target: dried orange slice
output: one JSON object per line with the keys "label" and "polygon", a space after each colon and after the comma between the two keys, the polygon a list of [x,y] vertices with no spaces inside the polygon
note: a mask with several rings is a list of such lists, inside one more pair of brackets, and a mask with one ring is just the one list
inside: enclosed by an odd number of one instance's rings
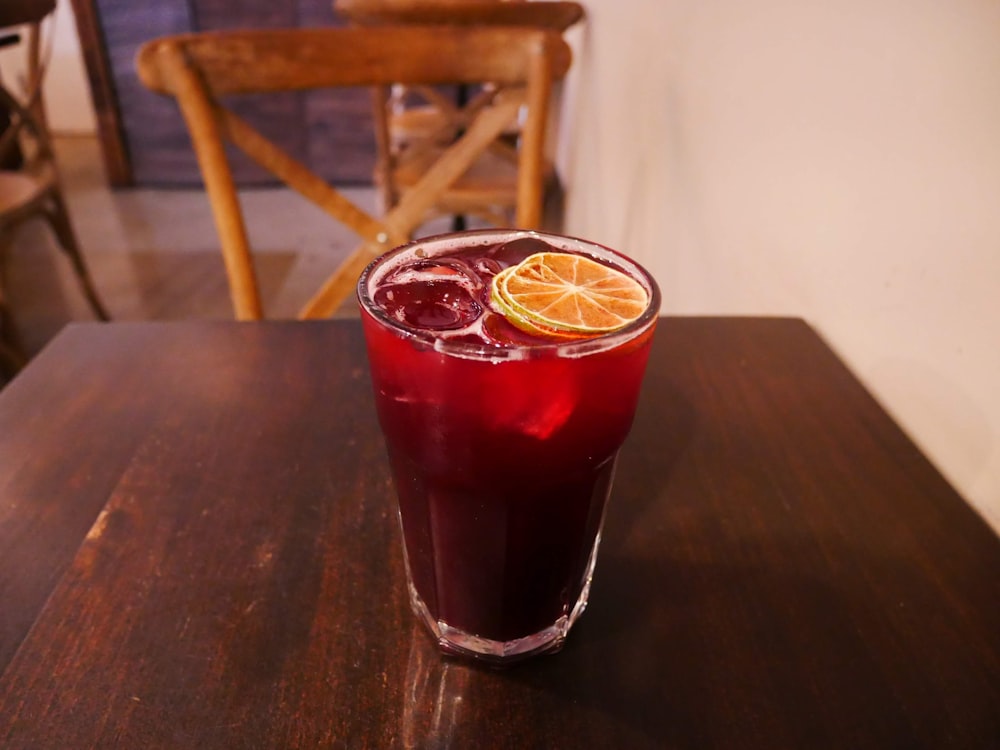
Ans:
{"label": "dried orange slice", "polygon": [[530,256],[519,264],[503,271],[493,279],[492,296],[498,307],[514,325],[526,323],[547,331],[584,335],[610,332],[622,328],[640,317],[649,304],[649,295],[640,283],[623,272],[581,255],[557,252],[542,252]]}
{"label": "dried orange slice", "polygon": [[520,313],[500,294],[499,289],[503,283],[499,277],[512,273],[516,267],[510,267],[500,272],[494,279],[491,296],[493,302],[505,319],[517,328],[530,334],[556,339],[580,338],[581,334],[573,332],[562,331],[547,327],[534,322]]}

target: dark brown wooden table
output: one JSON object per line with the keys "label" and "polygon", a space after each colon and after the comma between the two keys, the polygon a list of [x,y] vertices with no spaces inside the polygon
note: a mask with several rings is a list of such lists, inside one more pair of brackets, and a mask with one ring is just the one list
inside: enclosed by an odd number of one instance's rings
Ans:
{"label": "dark brown wooden table", "polygon": [[1000,748],[1000,542],[811,329],[796,319],[665,319],[661,323],[633,433],[623,450],[590,605],[562,653],[496,672],[441,658],[408,609],[391,486],[373,408],[362,340],[357,322],[92,324],[67,328],[0,396],[0,748],[74,748]]}

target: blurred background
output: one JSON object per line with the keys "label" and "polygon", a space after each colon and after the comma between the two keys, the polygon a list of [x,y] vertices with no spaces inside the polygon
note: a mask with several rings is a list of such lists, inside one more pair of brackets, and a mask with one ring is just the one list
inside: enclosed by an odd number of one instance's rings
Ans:
{"label": "blurred background", "polygon": [[[564,231],[623,249],[651,269],[663,289],[663,313],[674,315],[770,315],[803,317],[821,334],[945,475],[991,524],[1000,530],[1000,3],[992,0],[842,0],[836,3],[783,0],[586,0],[587,20],[567,34],[578,55],[562,93],[556,156],[565,190]],[[94,168],[78,182],[89,194],[68,197],[98,286],[110,278],[99,266],[101,229],[92,216],[104,206],[95,189],[125,202],[131,223],[143,223],[142,212],[159,199],[130,188],[107,189],[97,145],[97,120],[69,0],[60,0],[47,96],[50,121],[75,171],[89,157]],[[213,248],[214,235],[205,201],[185,203],[178,221],[203,234],[197,247]],[[111,303],[115,318],[128,318],[129,310]],[[254,196],[263,203],[283,199],[267,192]]]}

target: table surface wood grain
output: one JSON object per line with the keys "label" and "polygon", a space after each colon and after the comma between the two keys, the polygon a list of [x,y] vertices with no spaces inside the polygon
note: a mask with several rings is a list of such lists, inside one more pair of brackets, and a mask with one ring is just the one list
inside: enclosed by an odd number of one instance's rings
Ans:
{"label": "table surface wood grain", "polygon": [[969,748],[1000,747],[1000,542],[810,327],[795,319],[663,318],[659,328],[633,431],[622,452],[590,604],[562,652],[497,672],[442,658],[408,609],[391,482],[374,412],[362,338],[357,321],[249,323],[208,322],[85,324],[67,328],[0,396],[0,748],[26,748]]}

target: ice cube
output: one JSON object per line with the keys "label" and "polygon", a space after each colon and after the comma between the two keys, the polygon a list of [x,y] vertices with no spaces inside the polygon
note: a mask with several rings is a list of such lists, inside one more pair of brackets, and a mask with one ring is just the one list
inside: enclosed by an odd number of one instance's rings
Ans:
{"label": "ice cube", "polygon": [[498,245],[488,251],[487,257],[494,259],[504,267],[515,265],[531,255],[540,252],[552,251],[556,249],[542,240],[535,237],[525,236]]}
{"label": "ice cube", "polygon": [[482,308],[463,284],[452,281],[426,281],[419,283],[395,284],[378,288],[372,301],[394,319],[412,327],[434,331],[458,329],[469,325],[481,314]]}
{"label": "ice cube", "polygon": [[483,280],[469,262],[459,258],[447,258],[443,259],[435,259],[417,260],[402,266],[387,277],[382,283],[386,285],[419,284],[449,281],[460,285],[467,289],[470,294],[475,295],[483,288],[484,284]]}
{"label": "ice cube", "polygon": [[488,311],[484,315],[482,329],[484,335],[488,340],[501,346],[508,347],[537,345],[542,339],[538,336],[523,331],[510,323],[503,315]]}
{"label": "ice cube", "polygon": [[493,277],[505,268],[499,261],[494,258],[488,257],[479,258],[475,263],[474,270],[482,277]]}
{"label": "ice cube", "polygon": [[539,440],[544,440],[550,437],[568,421],[577,404],[578,396],[576,389],[563,384],[561,388],[557,388],[544,400],[536,400],[531,410],[524,412],[523,420],[520,426],[521,432]]}

